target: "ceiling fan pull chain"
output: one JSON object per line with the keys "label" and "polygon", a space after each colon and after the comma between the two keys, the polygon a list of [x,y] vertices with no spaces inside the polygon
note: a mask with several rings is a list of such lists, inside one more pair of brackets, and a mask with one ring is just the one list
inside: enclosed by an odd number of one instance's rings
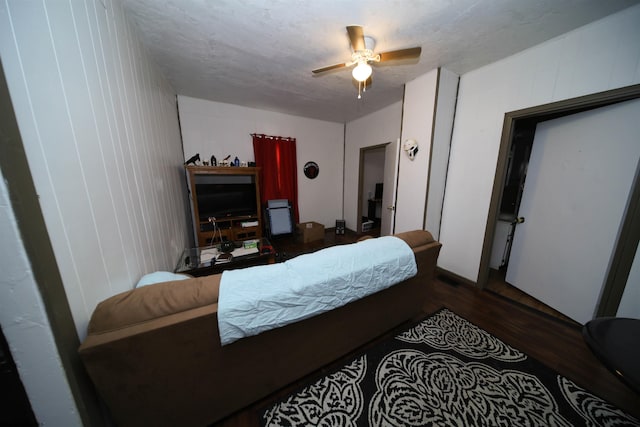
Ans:
{"label": "ceiling fan pull chain", "polygon": [[358,99],[361,99],[361,86],[362,82],[358,81]]}

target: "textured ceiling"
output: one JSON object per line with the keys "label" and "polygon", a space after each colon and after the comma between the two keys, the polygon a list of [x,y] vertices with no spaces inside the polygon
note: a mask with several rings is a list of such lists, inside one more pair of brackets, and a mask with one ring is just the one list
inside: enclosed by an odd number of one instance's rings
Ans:
{"label": "textured ceiling", "polygon": [[[347,122],[380,109],[402,99],[404,83],[440,66],[459,74],[478,68],[635,4],[637,0],[318,0],[275,0],[251,1],[229,0],[123,0],[128,15],[138,28],[143,43],[178,94],[215,101],[337,122]],[[423,53],[418,61],[387,63],[374,66],[372,86],[357,100],[357,87],[348,68],[313,76],[310,70],[350,60],[351,52],[346,25],[363,25],[365,34],[376,39],[376,53],[421,45]]]}

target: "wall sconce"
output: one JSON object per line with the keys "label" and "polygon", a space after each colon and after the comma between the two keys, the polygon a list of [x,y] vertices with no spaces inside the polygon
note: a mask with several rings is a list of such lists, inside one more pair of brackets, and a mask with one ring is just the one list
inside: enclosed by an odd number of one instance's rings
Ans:
{"label": "wall sconce", "polygon": [[418,151],[418,142],[413,139],[408,139],[404,141],[403,145],[403,149],[407,154],[409,158],[409,159],[413,161]]}

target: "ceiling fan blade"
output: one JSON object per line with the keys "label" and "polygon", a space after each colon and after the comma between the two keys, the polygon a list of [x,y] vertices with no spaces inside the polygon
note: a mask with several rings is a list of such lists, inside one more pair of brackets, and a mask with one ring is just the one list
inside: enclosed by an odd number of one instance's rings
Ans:
{"label": "ceiling fan blade", "polygon": [[407,59],[416,58],[420,56],[421,52],[421,47],[413,47],[415,48],[410,48],[380,53],[380,58],[379,62],[394,60]]}
{"label": "ceiling fan blade", "polygon": [[346,66],[346,63],[339,63],[341,64],[337,64],[321,68],[313,70],[312,71],[313,74],[316,74],[328,71],[335,69],[341,68]]}
{"label": "ceiling fan blade", "polygon": [[361,26],[346,26],[352,47],[354,51],[357,51],[366,49],[363,30]]}

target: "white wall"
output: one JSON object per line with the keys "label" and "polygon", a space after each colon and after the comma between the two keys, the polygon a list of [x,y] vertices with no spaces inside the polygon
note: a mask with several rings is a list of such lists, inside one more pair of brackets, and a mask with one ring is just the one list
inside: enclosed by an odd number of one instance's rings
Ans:
{"label": "white wall", "polygon": [[[89,317],[98,302],[114,294],[131,289],[143,274],[157,270],[172,270],[188,239],[186,195],[182,170],[182,157],[175,94],[146,55],[118,0],[86,1],[75,0],[68,2],[40,2],[6,1],[0,3],[0,53],[16,117],[48,232],[79,337],[84,338]],[[43,328],[42,337],[27,334],[19,344],[10,339],[10,346],[22,346],[15,359],[24,382],[29,383],[24,374],[37,376],[38,390],[50,406],[68,407],[69,390],[58,379],[65,375],[58,368],[45,321],[36,328]],[[32,329],[31,319],[46,319],[24,259],[13,268],[26,271],[24,276],[8,278],[3,284],[18,287],[25,285],[25,296],[18,301],[0,298],[0,313],[21,312],[11,320],[16,328]],[[27,386],[27,391],[39,422],[46,425],[78,425],[75,415],[64,422],[38,404],[38,395]],[[19,258],[24,256],[16,237],[2,241],[1,254]],[[3,217],[2,228],[14,229],[9,218]]]}
{"label": "white wall", "polygon": [[637,44],[640,39],[640,4],[583,27],[530,49],[461,76],[440,237],[443,246],[439,259],[439,266],[473,281],[477,279],[504,115],[507,112],[639,83],[640,79],[640,51]]}
{"label": "white wall", "polygon": [[[219,161],[230,154],[233,160],[236,156],[242,161],[254,161],[252,139],[250,134],[255,133],[296,138],[299,213],[301,222],[315,221],[329,227],[335,227],[335,220],[341,218],[342,204],[343,157],[344,124],[339,123],[323,121],[182,96],[178,97],[185,160],[199,152],[202,161],[209,161],[212,154]],[[320,174],[312,180],[305,177],[303,171],[304,164],[310,160],[319,164]]]}
{"label": "white wall", "polygon": [[360,149],[374,146],[397,140],[400,136],[400,128],[402,109],[402,102],[397,102],[383,109],[346,124],[345,153],[344,192],[344,218],[346,222],[346,227],[355,231],[357,227],[359,164]]}

